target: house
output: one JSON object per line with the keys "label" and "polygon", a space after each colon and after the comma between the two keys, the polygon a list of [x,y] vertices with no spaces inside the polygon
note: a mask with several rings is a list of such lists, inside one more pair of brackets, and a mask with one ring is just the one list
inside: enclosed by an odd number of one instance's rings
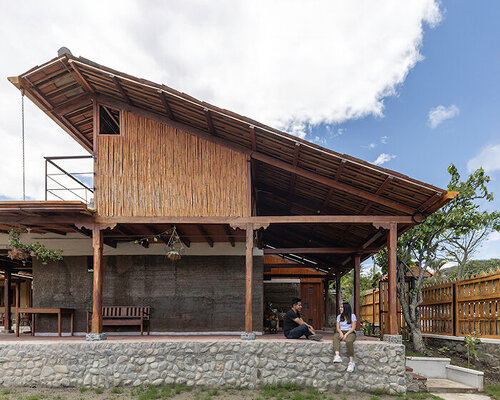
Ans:
{"label": "house", "polygon": [[[31,230],[21,237],[63,250],[64,260],[44,265],[33,259],[33,304],[39,307],[62,307],[75,309],[76,331],[85,331],[85,312],[92,310],[92,334],[102,334],[102,305],[147,305],[152,307],[151,330],[155,332],[245,332],[245,337],[262,331],[263,305],[264,256],[271,254],[292,257],[298,267],[320,268],[325,286],[355,268],[356,309],[359,315],[359,264],[383,246],[389,245],[390,334],[396,334],[395,251],[397,236],[448,202],[454,195],[444,190],[344,154],[339,154],[232,112],[201,101],[171,88],[114,70],[61,49],[59,56],[8,80],[89,153],[93,166],[94,180],[83,184],[92,193],[88,201],[53,200],[49,188],[45,201],[0,202],[0,229],[5,247],[7,233],[14,228],[25,227]],[[180,260],[173,262],[164,256],[174,227],[185,248]],[[53,320],[42,315],[38,320],[39,330],[53,330]]]}

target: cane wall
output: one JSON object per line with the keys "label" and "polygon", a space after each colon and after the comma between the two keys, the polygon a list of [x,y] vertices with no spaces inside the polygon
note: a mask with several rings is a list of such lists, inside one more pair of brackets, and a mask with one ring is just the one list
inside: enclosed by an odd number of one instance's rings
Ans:
{"label": "cane wall", "polygon": [[247,195],[247,163],[245,155],[164,124],[126,112],[121,113],[121,135],[98,135],[97,163],[96,168],[96,202],[99,215],[106,216],[248,216]]}

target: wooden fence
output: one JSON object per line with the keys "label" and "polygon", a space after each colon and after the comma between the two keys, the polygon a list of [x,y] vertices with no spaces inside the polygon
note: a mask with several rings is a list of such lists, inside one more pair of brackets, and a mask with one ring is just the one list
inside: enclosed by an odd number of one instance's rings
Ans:
{"label": "wooden fence", "polygon": [[[459,336],[464,336],[474,331],[482,337],[489,338],[500,338],[500,269],[496,272],[483,273],[480,275],[458,281],[449,281],[438,284],[425,285],[422,289],[423,302],[420,307],[421,315],[421,329],[423,333]],[[383,334],[387,309],[387,286],[385,282],[381,282],[380,289],[371,290],[361,294],[361,318],[380,327]],[[403,317],[398,313],[398,325],[400,330],[406,325]],[[398,310],[400,310],[400,305],[398,300]]]}

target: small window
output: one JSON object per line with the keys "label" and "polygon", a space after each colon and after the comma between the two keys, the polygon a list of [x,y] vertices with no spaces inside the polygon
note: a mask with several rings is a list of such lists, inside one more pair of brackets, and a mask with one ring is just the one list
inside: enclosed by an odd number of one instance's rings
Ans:
{"label": "small window", "polygon": [[313,294],[313,288],[311,287],[308,288],[308,293],[311,294]]}
{"label": "small window", "polygon": [[99,105],[99,134],[112,135],[120,135],[120,110],[107,106]]}

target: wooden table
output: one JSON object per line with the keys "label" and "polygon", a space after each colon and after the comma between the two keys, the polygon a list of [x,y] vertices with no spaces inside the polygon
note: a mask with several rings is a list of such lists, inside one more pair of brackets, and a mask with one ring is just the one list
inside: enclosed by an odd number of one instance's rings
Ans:
{"label": "wooden table", "polygon": [[35,314],[57,314],[58,318],[58,336],[61,336],[61,330],[62,314],[70,314],[71,328],[70,327],[71,336],[74,336],[74,309],[64,308],[50,308],[28,307],[22,308],[17,308],[16,313],[16,336],[19,336],[20,320],[20,314],[32,314],[31,334],[33,337],[35,332],[34,330]]}

